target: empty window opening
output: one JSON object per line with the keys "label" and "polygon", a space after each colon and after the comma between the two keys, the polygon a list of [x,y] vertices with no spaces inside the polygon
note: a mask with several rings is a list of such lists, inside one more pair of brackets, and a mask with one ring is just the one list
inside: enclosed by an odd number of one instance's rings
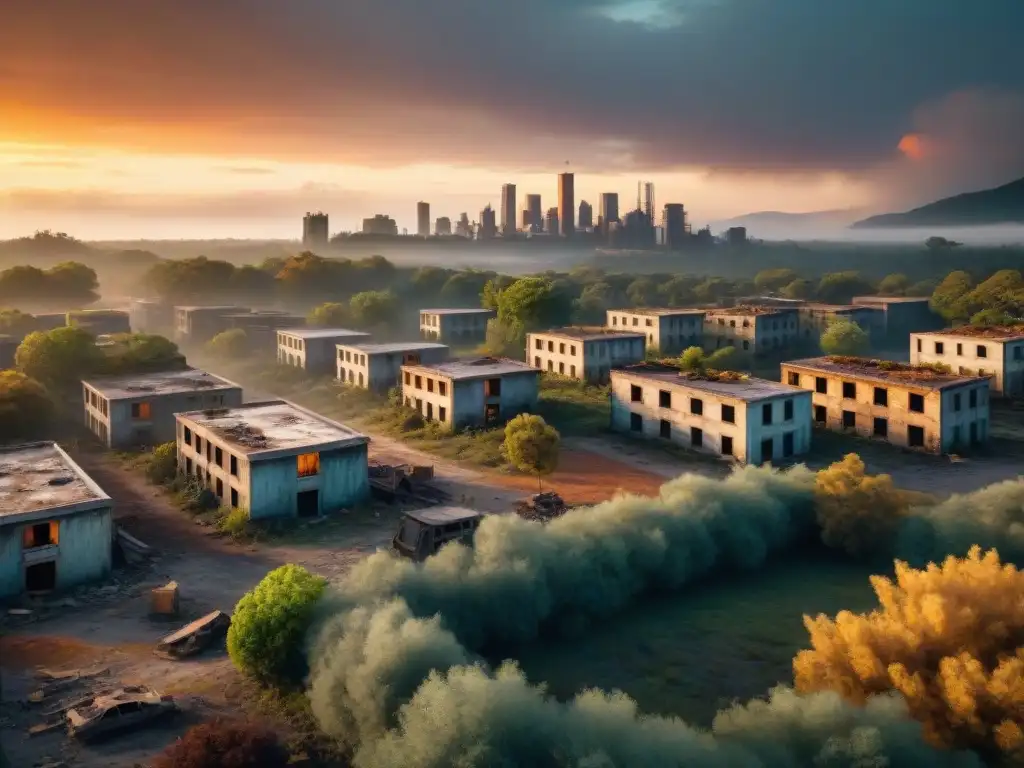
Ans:
{"label": "empty window opening", "polygon": [[703,415],[703,400],[696,398],[691,398],[690,403],[690,410],[691,414],[698,415]]}
{"label": "empty window opening", "polygon": [[144,420],[151,418],[151,404],[147,402],[141,402],[131,404],[131,418]]}
{"label": "empty window opening", "polygon": [[318,451],[313,453],[301,454],[297,457],[297,472],[299,477],[307,477],[319,474],[320,468],[320,455]]}
{"label": "empty window opening", "polygon": [[25,585],[26,591],[30,593],[47,592],[54,590],[57,584],[56,573],[56,561],[47,561],[49,562],[38,563],[30,565],[25,568]]}
{"label": "empty window opening", "polygon": [[667,439],[671,439],[671,422],[667,420],[660,420],[660,437]]}
{"label": "empty window opening", "polygon": [[669,409],[671,408],[672,402],[671,392],[663,390],[659,390],[659,407]]}
{"label": "empty window opening", "polygon": [[642,387],[635,385],[631,385],[630,392],[630,396],[631,402],[642,402]]}
{"label": "empty window opening", "polygon": [[856,384],[853,382],[844,382],[842,384],[842,397],[845,399],[856,399]]}
{"label": "empty window opening", "polygon": [[843,428],[851,429],[856,427],[856,413],[852,411],[848,411],[844,410],[842,413],[842,424]]}
{"label": "empty window opening", "polygon": [[727,405],[723,404],[721,407],[721,421],[728,423],[735,423],[735,407],[731,405]]}
{"label": "empty window opening", "polygon": [[630,413],[630,427],[631,431],[637,432],[641,432],[643,428],[643,420],[641,414]]}
{"label": "empty window opening", "polygon": [[320,512],[319,505],[319,491],[315,489],[297,493],[296,499],[297,503],[297,515],[300,517],[314,517],[319,516]]}
{"label": "empty window opening", "polygon": [[911,393],[908,400],[908,408],[911,412],[922,413],[924,412],[924,395]]}
{"label": "empty window opening", "polygon": [[493,378],[485,380],[485,396],[490,397],[497,397],[501,395],[501,378]]}
{"label": "empty window opening", "polygon": [[56,520],[47,522],[36,523],[23,529],[23,549],[30,549],[55,545],[59,544],[59,524]]}
{"label": "empty window opening", "polygon": [[230,492],[230,506],[233,508],[238,508],[239,504],[239,493],[237,489],[231,487]]}
{"label": "empty window opening", "polygon": [[827,379],[823,377],[816,377],[815,382],[815,392],[822,394],[827,394]]}
{"label": "empty window opening", "polygon": [[874,418],[873,425],[873,435],[882,438],[886,438],[888,430],[888,421],[884,418]]}
{"label": "empty window opening", "polygon": [[733,456],[733,438],[730,436],[723,436],[721,440],[721,451],[722,455]]}
{"label": "empty window opening", "polygon": [[794,453],[794,433],[788,432],[783,435],[783,457],[786,458],[791,457]]}
{"label": "empty window opening", "polygon": [[919,426],[908,426],[908,445],[911,447],[923,447],[925,443],[925,433],[923,428]]}
{"label": "empty window opening", "polygon": [[794,404],[792,400],[786,400],[784,403],[784,420],[789,421],[793,420],[794,416]]}
{"label": "empty window opening", "polygon": [[699,428],[695,427],[691,427],[691,445],[698,448],[703,446],[703,431]]}
{"label": "empty window opening", "polygon": [[827,411],[825,406],[819,405],[814,406],[814,421],[820,424],[824,424],[827,420]]}
{"label": "empty window opening", "polygon": [[879,406],[887,407],[888,403],[888,393],[887,389],[875,386],[873,399],[874,405]]}

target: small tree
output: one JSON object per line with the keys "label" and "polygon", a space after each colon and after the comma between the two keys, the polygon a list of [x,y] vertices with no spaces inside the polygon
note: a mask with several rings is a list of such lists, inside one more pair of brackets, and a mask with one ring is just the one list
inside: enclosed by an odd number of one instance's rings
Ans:
{"label": "small tree", "polygon": [[247,334],[243,329],[237,328],[224,331],[213,337],[206,345],[205,350],[212,356],[225,359],[239,359],[245,357],[249,352],[249,346]]}
{"label": "small tree", "polygon": [[709,355],[700,347],[695,346],[685,349],[679,359],[679,365],[682,370],[693,373],[701,373],[711,370],[725,370],[729,368],[731,358],[735,355],[735,348],[730,346],[718,349]]}
{"label": "small tree", "polygon": [[870,339],[868,334],[856,323],[849,321],[838,321],[830,324],[822,334],[820,338],[820,346],[823,352],[828,355],[857,356],[865,354],[870,347]]}
{"label": "small tree", "polygon": [[83,377],[102,371],[104,366],[104,358],[92,334],[78,327],[62,327],[45,332],[36,331],[28,335],[19,346],[15,355],[16,366],[21,372],[47,386],[57,389],[77,386]]}
{"label": "small tree", "polygon": [[153,483],[159,485],[169,483],[177,477],[177,442],[171,441],[155,447],[147,458],[146,469],[147,478]]}
{"label": "small tree", "polygon": [[113,334],[112,339],[114,345],[106,349],[106,369],[112,373],[134,373],[179,370],[187,366],[185,356],[181,354],[176,344],[163,336],[143,333]]}
{"label": "small tree", "polygon": [[153,761],[152,768],[285,768],[290,762],[289,751],[280,743],[275,732],[259,726],[242,722],[235,722],[220,718],[194,726]]}
{"label": "small tree", "polygon": [[297,565],[288,564],[271,571],[263,580],[241,598],[235,607],[227,637],[227,649],[232,662],[241,672],[265,683],[292,685],[301,682],[307,671],[305,639],[312,621],[314,609],[326,586],[326,580]]}
{"label": "small tree", "polygon": [[536,474],[538,479],[538,490],[542,489],[542,477],[553,473],[557,467],[559,458],[560,434],[555,428],[547,424],[541,416],[529,414],[521,414],[508,422],[505,428],[505,437],[502,446],[502,452],[507,461],[520,471]]}
{"label": "small tree", "polygon": [[0,441],[11,441],[21,439],[29,439],[39,436],[49,424],[53,413],[53,403],[45,388],[38,382],[19,372],[11,370],[0,371]]}
{"label": "small tree", "polygon": [[382,326],[390,326],[394,324],[399,312],[399,303],[395,294],[390,291],[364,291],[353,296],[350,302],[350,309],[353,325],[362,328],[374,328]]}
{"label": "small tree", "polygon": [[352,325],[352,316],[348,305],[343,303],[328,302],[320,305],[311,311],[307,318],[309,326],[333,328],[343,328]]}

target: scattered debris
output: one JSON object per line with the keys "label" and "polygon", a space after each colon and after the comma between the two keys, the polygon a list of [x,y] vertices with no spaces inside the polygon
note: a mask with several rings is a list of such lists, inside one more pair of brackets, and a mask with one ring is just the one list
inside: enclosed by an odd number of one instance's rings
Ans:
{"label": "scattered debris", "polygon": [[134,686],[119,689],[109,694],[95,697],[89,705],[67,710],[68,732],[70,736],[85,740],[93,739],[151,724],[161,718],[177,712],[178,708],[172,696],[160,694],[144,686]]}
{"label": "scattered debris", "polygon": [[152,548],[141,541],[132,536],[119,525],[116,529],[116,541],[125,557],[126,562],[132,564],[140,562],[152,555]]}
{"label": "scattered debris", "polygon": [[76,669],[60,671],[56,671],[49,668],[40,668],[36,670],[36,676],[47,680],[56,681],[85,680],[94,678],[107,673],[110,670],[106,667],[97,667],[85,670]]}
{"label": "scattered debris", "polygon": [[155,588],[151,591],[151,613],[158,616],[177,616],[179,612],[179,587],[177,581],[172,581],[163,586]]}
{"label": "scattered debris", "polygon": [[570,508],[555,491],[547,491],[532,495],[528,500],[518,502],[515,511],[521,518],[544,522],[561,516]]}
{"label": "scattered debris", "polygon": [[199,653],[221,638],[226,634],[231,622],[230,616],[221,611],[216,610],[192,622],[160,640],[154,652],[166,657],[176,659],[186,658]]}

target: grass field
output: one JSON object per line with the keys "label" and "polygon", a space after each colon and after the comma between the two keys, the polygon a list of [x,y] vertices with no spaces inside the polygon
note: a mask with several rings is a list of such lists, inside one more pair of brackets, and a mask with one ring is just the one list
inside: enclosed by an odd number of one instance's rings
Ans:
{"label": "grass field", "polygon": [[862,565],[818,559],[808,562],[786,564],[707,585],[696,585],[684,594],[645,601],[603,626],[590,627],[582,637],[548,640],[515,653],[531,683],[546,683],[549,692],[563,700],[588,687],[623,690],[637,701],[642,712],[678,716],[695,725],[708,726],[715,712],[737,699],[744,700],[765,694],[773,685],[792,682],[792,658],[798,650],[807,647],[807,633],[802,622],[803,613],[833,615],[844,608],[858,612],[873,608],[876,602],[868,580],[871,570]]}

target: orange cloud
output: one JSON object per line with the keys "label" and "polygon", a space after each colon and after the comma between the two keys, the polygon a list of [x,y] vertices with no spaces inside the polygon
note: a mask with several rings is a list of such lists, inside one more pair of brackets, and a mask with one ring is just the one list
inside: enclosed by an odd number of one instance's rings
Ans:
{"label": "orange cloud", "polygon": [[911,133],[903,136],[898,144],[898,149],[908,158],[915,161],[921,161],[932,155],[932,146],[928,138],[922,134],[916,133]]}

